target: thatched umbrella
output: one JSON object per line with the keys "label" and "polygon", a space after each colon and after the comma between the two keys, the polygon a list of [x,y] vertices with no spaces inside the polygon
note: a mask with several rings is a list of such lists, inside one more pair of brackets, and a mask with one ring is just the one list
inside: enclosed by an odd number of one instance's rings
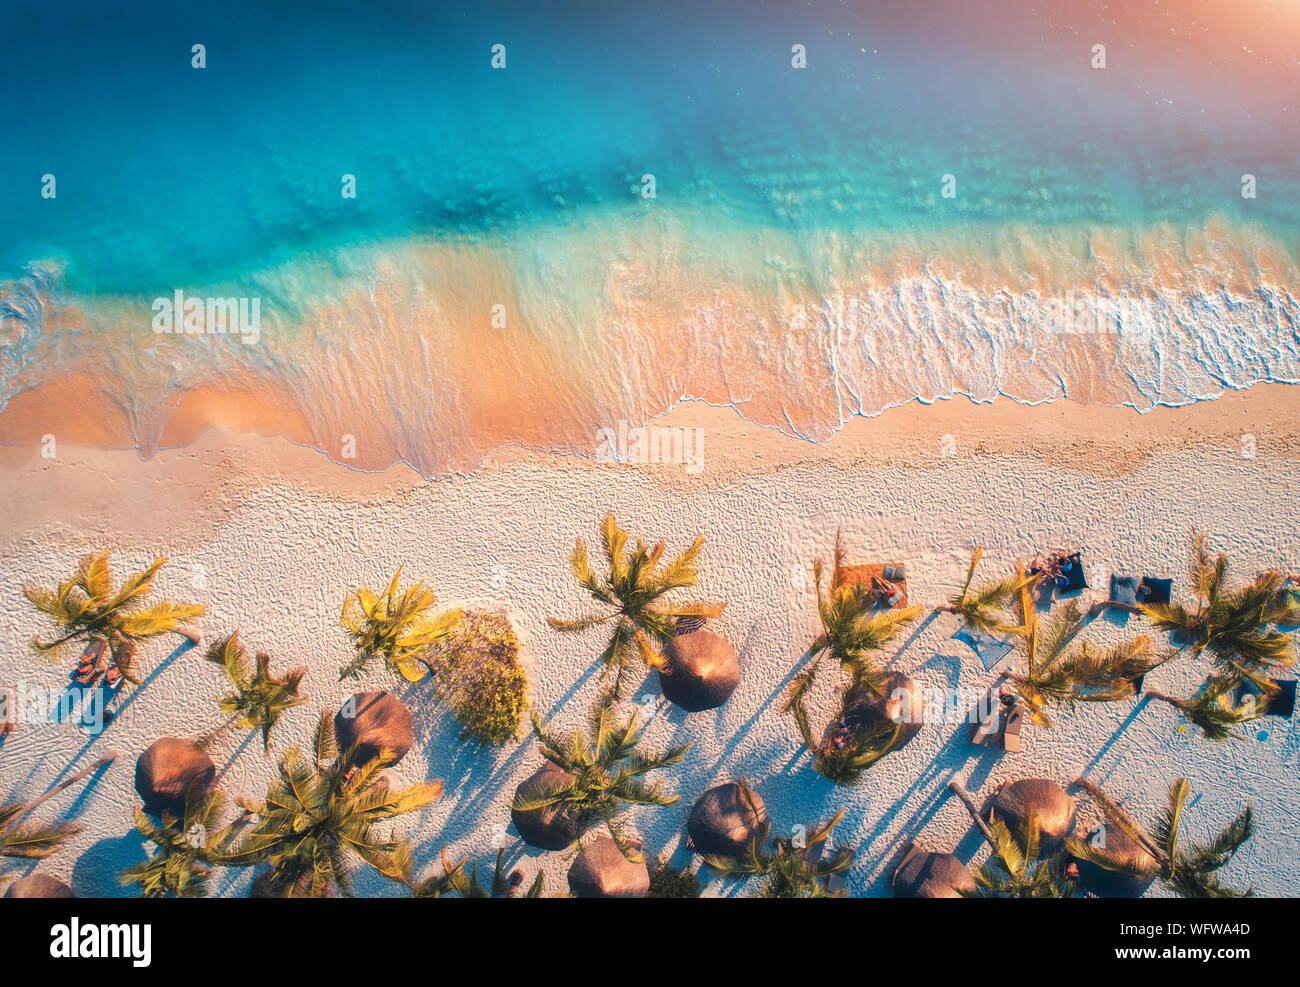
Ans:
{"label": "thatched umbrella", "polygon": [[955,898],[962,897],[961,891],[976,891],[976,885],[968,868],[953,854],[926,851],[910,841],[904,848],[901,862],[889,876],[895,898]]}
{"label": "thatched umbrella", "polygon": [[763,801],[759,795],[742,783],[725,783],[704,793],[692,808],[687,825],[689,835],[696,851],[703,855],[735,857],[745,852],[752,842],[764,842],[771,825]]}
{"label": "thatched umbrella", "polygon": [[156,741],[143,752],[137,762],[135,776],[135,787],[144,804],[145,811],[158,816],[167,811],[178,818],[184,813],[187,790],[192,782],[197,784],[196,794],[202,796],[212,787],[216,773],[215,766],[206,753],[192,740],[165,737]]}
{"label": "thatched umbrella", "polygon": [[899,672],[888,672],[882,678],[882,697],[867,689],[862,689],[862,695],[851,704],[845,713],[845,722],[855,730],[869,730],[878,724],[888,722],[900,724],[902,728],[899,742],[894,750],[900,749],[919,733],[923,724],[924,701],[921,688],[916,681]]}
{"label": "thatched umbrella", "polygon": [[[1106,823],[1101,826],[1104,838],[1094,841],[1108,854],[1122,861],[1144,869],[1150,876],[1140,876],[1120,871],[1113,871],[1084,860],[1075,860],[1078,871],[1078,881],[1085,890],[1102,898],[1139,898],[1150,887],[1159,871],[1159,864],[1151,854],[1122,830],[1110,823]],[[1086,841],[1094,842],[1091,833]]]}
{"label": "thatched umbrella", "polygon": [[[538,809],[520,810],[511,808],[511,820],[526,844],[548,850],[561,850],[572,844],[587,829],[587,824],[576,811],[572,803],[558,803]],[[518,786],[517,793],[526,796],[543,791],[552,791],[573,781],[575,776],[548,761],[544,766]]]}
{"label": "thatched umbrella", "polygon": [[1037,811],[1040,850],[1044,853],[1050,853],[1060,846],[1074,828],[1076,809],[1074,801],[1059,785],[1044,779],[1023,779],[1003,786],[994,798],[993,811],[1014,835],[1018,832],[1031,807]]}
{"label": "thatched umbrella", "polygon": [[709,710],[724,705],[740,681],[740,671],[735,649],[722,637],[706,630],[698,630],[673,638],[665,648],[666,668],[660,670],[659,679],[663,694],[673,703],[690,712]]}
{"label": "thatched umbrella", "polygon": [[644,860],[633,862],[622,853],[612,839],[601,836],[578,854],[568,872],[569,888],[576,898],[644,898],[649,891],[649,874]]}
{"label": "thatched umbrella", "polygon": [[340,750],[346,751],[355,745],[357,749],[356,765],[360,766],[379,756],[381,750],[388,749],[394,756],[393,764],[399,763],[414,744],[411,713],[397,697],[387,691],[373,691],[354,694],[335,716],[335,730]]}
{"label": "thatched umbrella", "polygon": [[5,891],[4,898],[34,898],[67,899],[76,897],[71,888],[63,882],[42,873],[34,873],[12,882]]}

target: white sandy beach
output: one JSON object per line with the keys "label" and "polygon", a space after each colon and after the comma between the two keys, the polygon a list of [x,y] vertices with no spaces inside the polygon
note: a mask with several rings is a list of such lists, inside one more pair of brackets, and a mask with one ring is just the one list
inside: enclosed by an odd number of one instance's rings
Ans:
{"label": "white sandy beach", "polygon": [[[698,476],[514,451],[501,454],[481,473],[426,482],[407,474],[355,475],[281,439],[208,433],[193,445],[141,462],[133,453],[64,448],[56,462],[12,449],[0,473],[8,517],[0,529],[0,680],[11,686],[61,688],[69,672],[30,654],[25,642],[50,628],[19,594],[23,581],[53,584],[91,549],[113,545],[119,574],[168,555],[158,586],[168,600],[204,602],[206,637],[238,629],[246,643],[270,651],[278,665],[306,664],[308,703],[285,716],[267,759],[252,736],[228,735],[212,754],[226,795],[262,795],[280,752],[308,738],[319,710],[360,689],[336,681],[348,648],[336,618],[348,588],[384,582],[396,567],[434,587],[442,606],[504,607],[521,638],[535,704],[560,724],[578,724],[596,695],[601,632],[567,638],[545,626],[545,616],[579,613],[586,605],[566,566],[575,535],[595,541],[597,520],[609,509],[635,534],[680,551],[697,531],[707,538],[699,596],[729,602],[718,629],[740,652],[742,685],[720,710],[690,715],[663,700],[653,674],[633,691],[653,709],[648,742],[692,741],[683,766],[662,773],[679,805],[628,812],[650,855],[669,853],[684,862],[684,822],[692,802],[712,785],[744,776],[765,799],[777,833],[847,812],[835,839],[858,850],[847,884],[855,897],[887,895],[886,867],[905,838],[979,861],[987,853],[946,783],[955,777],[983,797],[1003,781],[1038,775],[1064,784],[1085,771],[1142,822],[1154,822],[1173,778],[1187,776],[1196,796],[1184,824],[1194,840],[1253,804],[1259,832],[1223,877],[1269,895],[1300,895],[1300,735],[1292,721],[1269,717],[1244,729],[1241,741],[1216,745],[1178,727],[1171,708],[1131,700],[1059,715],[1055,729],[1027,728],[1026,751],[1016,755],[971,746],[965,722],[930,722],[906,749],[886,757],[854,788],[837,788],[817,774],[780,702],[817,625],[810,570],[842,526],[850,561],[905,561],[912,602],[931,608],[958,587],[973,543],[985,545],[984,576],[1050,547],[1082,547],[1092,586],[1082,602],[1100,599],[1110,569],[1175,578],[1175,596],[1186,596],[1185,558],[1190,527],[1206,528],[1243,579],[1270,567],[1300,568],[1300,477],[1293,392],[1275,387],[1153,417],[1099,410],[1073,432],[1067,406],[1013,411],[1026,427],[971,407],[905,408],[854,426],[821,448],[775,439],[721,411],[678,408],[673,419],[708,422],[707,468]],[[97,738],[61,724],[24,724],[0,746],[0,801],[30,798],[113,747],[119,760],[90,783],[54,797],[37,818],[74,818],[86,829],[38,869],[68,881],[80,896],[124,894],[114,875],[145,855],[131,819],[134,759],[160,735],[195,737],[220,722],[218,669],[166,640],[143,650],[144,687],[125,694],[119,717]],[[425,863],[442,847],[490,866],[515,786],[542,763],[531,738],[496,751],[457,741],[456,723],[423,700],[428,687],[407,687],[376,667],[362,686],[397,691],[416,714],[417,745],[396,770],[404,780],[444,779],[447,793],[432,809],[397,822]],[[957,618],[926,613],[888,660],[930,688],[982,690],[994,679],[968,647],[951,639]],[[532,850],[507,829],[507,855],[530,875],[543,866],[548,894],[566,892],[567,855]],[[1207,671],[1188,659],[1152,673],[1149,683],[1188,695]],[[218,871],[216,894],[245,895],[253,871]],[[392,896],[400,888],[364,870],[357,893]],[[1104,643],[1120,631],[1118,618],[1101,617],[1087,635]],[[756,893],[760,885],[713,882],[707,895]],[[818,693],[821,723],[830,715],[832,674]],[[956,435],[956,455],[936,455],[935,437]],[[1239,433],[1250,431],[1254,457],[1244,456]],[[1081,820],[1097,816],[1080,796]]]}

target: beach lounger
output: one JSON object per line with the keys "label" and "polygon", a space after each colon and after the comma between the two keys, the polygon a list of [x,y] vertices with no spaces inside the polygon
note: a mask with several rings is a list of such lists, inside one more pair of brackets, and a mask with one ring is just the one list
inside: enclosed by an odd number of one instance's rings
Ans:
{"label": "beach lounger", "polygon": [[91,686],[108,671],[109,664],[107,651],[108,641],[101,637],[92,637],[88,641],[78,663],[77,669],[73,677],[74,682],[83,686]]}
{"label": "beach lounger", "polygon": [[1003,749],[1009,753],[1018,753],[1023,750],[1022,733],[1025,716],[1025,707],[1020,703],[1016,701],[1006,713],[1002,733],[1002,741]]}
{"label": "beach lounger", "polygon": [[1066,558],[1062,564],[1056,587],[1060,592],[1065,593],[1080,591],[1088,587],[1081,562],[1081,553],[1076,552]]}
{"label": "beach lounger", "polygon": [[1089,609],[1089,615],[1094,616],[1106,609],[1117,609],[1132,613],[1141,613],[1138,603],[1141,583],[1134,577],[1113,573],[1110,578],[1108,599],[1094,604]]}
{"label": "beach lounger", "polygon": [[991,746],[996,743],[1000,743],[1005,707],[1001,700],[1000,691],[1002,678],[992,685],[981,700],[976,709],[976,722],[972,723],[970,730],[970,742],[978,746]]}
{"label": "beach lounger", "polygon": [[1131,607],[1135,607],[1137,603],[1137,597],[1139,582],[1135,577],[1113,573],[1110,578],[1109,597],[1109,602]]}

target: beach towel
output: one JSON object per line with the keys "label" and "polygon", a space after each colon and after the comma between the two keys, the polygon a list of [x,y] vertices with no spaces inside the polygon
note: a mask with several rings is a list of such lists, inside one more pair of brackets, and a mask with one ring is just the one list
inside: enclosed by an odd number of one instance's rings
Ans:
{"label": "beach towel", "polygon": [[990,670],[1013,650],[1014,643],[980,631],[975,631],[963,626],[951,638],[965,642],[980,659],[985,670]]}
{"label": "beach towel", "polygon": [[704,627],[706,620],[705,616],[697,615],[679,616],[676,619],[676,632],[675,636],[680,636],[700,630]]}

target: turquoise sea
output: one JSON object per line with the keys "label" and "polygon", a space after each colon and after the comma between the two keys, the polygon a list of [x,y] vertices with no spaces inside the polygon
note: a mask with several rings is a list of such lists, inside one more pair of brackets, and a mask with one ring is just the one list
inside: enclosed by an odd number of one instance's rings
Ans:
{"label": "turquoise sea", "polygon": [[[87,369],[130,422],[129,444],[153,451],[180,396],[195,387],[276,392],[308,421],[312,442],[329,451],[357,414],[377,415],[374,445],[430,474],[474,464],[503,441],[585,451],[595,430],[621,417],[653,416],[684,396],[731,403],[759,422],[819,440],[852,415],[955,394],[1036,402],[1071,395],[1142,408],[1205,398],[1262,380],[1300,380],[1296,261],[1300,254],[1300,11],[1286,3],[1111,4],[1096,13],[1069,3],[722,3],[606,4],[252,3],[134,4],[126,11],[56,1],[4,5],[7,97],[0,102],[0,277],[0,402]],[[149,303],[176,292],[260,299],[268,321],[256,347],[221,338],[164,338],[149,332]],[[1094,310],[1138,312],[1141,332],[1068,333],[1051,316],[1085,297]],[[525,422],[500,413],[502,387],[533,409]],[[193,68],[193,45],[205,46],[206,67]],[[345,175],[355,176],[356,198],[341,195]]]}

